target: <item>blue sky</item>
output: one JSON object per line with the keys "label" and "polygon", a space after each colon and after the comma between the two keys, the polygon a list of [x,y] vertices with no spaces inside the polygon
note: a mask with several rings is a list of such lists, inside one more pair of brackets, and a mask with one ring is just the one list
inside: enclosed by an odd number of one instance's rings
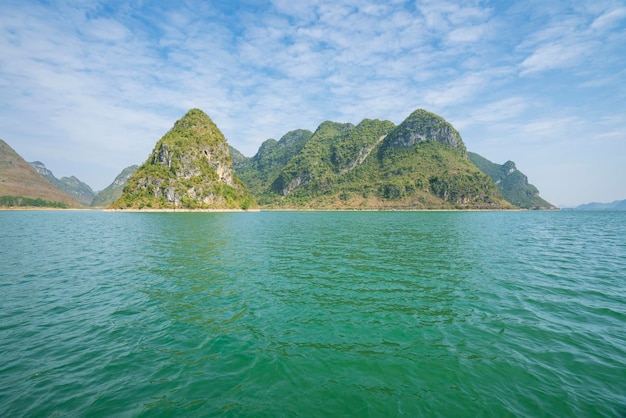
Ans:
{"label": "blue sky", "polygon": [[300,128],[314,130],[324,120],[358,123],[364,118],[387,119],[399,125],[414,109],[423,108],[442,116],[458,129],[468,149],[500,164],[512,159],[551,204],[563,205],[626,199],[626,0],[575,1],[468,1],[275,0],[207,1],[0,1],[0,136],[28,161],[41,160],[57,177],[75,175],[96,190],[106,187],[124,167],[144,162],[158,139],[190,108],[197,107],[208,113],[233,146],[251,157],[263,141]]}

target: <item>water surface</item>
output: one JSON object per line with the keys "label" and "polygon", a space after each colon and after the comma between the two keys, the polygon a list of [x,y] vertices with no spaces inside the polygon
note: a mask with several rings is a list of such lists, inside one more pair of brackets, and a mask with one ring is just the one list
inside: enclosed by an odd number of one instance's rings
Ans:
{"label": "water surface", "polygon": [[350,212],[170,213],[118,213],[91,211],[0,211],[0,416],[512,416],[625,416],[626,404],[626,212]]}

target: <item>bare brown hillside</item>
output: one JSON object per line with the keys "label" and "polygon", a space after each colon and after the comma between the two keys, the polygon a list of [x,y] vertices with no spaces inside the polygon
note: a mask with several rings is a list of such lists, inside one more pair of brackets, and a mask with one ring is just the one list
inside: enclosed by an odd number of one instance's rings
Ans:
{"label": "bare brown hillside", "polygon": [[20,196],[30,198],[38,198],[50,201],[61,202],[66,204],[70,207],[80,207],[81,205],[64,192],[59,189],[38,173],[16,152],[4,141],[0,139],[0,196]]}

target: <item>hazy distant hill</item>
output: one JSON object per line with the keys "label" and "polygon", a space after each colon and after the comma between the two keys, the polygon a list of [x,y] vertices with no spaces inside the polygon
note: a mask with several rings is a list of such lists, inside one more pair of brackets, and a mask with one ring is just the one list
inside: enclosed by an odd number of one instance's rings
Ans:
{"label": "hazy distant hill", "polygon": [[580,205],[571,210],[590,211],[626,211],[626,199],[622,200],[619,200],[608,203],[593,202]]}
{"label": "hazy distant hill", "polygon": [[192,109],[174,124],[173,128],[158,141],[148,159],[129,179],[120,199],[112,205],[117,208],[241,208],[246,209],[254,203],[245,186],[237,177],[233,171],[230,150],[222,133],[209,117],[199,109]]}
{"label": "hazy distant hill", "polygon": [[123,189],[127,183],[129,178],[137,171],[138,167],[137,164],[124,169],[115,179],[111,184],[97,194],[91,203],[91,206],[98,207],[105,207],[110,205],[119,199],[122,195]]}
{"label": "hazy distant hill", "polygon": [[557,208],[540,197],[538,189],[528,182],[527,176],[518,170],[514,162],[508,161],[502,165],[494,163],[475,153],[469,152],[468,155],[470,159],[481,171],[490,176],[500,190],[504,198],[512,204],[521,208],[534,209],[555,209]]}
{"label": "hazy distant hill", "polygon": [[91,187],[74,176],[68,177],[63,177],[60,179],[56,178],[52,172],[40,161],[35,161],[29,163],[36,171],[57,187],[62,190],[85,206],[90,206],[95,196],[95,194]]}
{"label": "hazy distant hill", "polygon": [[[80,207],[80,203],[58,188],[40,174],[18,154],[5,142],[0,139],[0,196],[18,197],[19,196],[30,199],[40,199],[48,202],[38,206],[50,206],[59,207],[56,203],[61,202],[63,206],[72,207]],[[24,205],[31,205],[28,200]]]}
{"label": "hazy distant hill", "polygon": [[390,121],[365,119],[357,125],[327,121],[321,124],[313,134],[303,131],[295,131],[298,137],[289,141],[290,133],[277,142],[273,140],[266,141],[255,156],[247,160],[237,152],[235,169],[261,204],[272,207],[319,208],[506,208],[513,207],[503,199],[494,182],[468,159],[466,149],[458,132],[440,116],[418,109],[397,127]]}

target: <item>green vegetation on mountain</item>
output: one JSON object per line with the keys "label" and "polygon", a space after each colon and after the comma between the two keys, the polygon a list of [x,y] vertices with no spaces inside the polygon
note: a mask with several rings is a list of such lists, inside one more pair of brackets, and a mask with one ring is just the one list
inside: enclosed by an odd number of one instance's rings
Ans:
{"label": "green vegetation on mountain", "polygon": [[278,141],[271,139],[265,140],[254,157],[248,159],[231,147],[231,154],[233,158],[233,167],[238,176],[248,187],[252,194],[260,195],[264,189],[267,189],[280,173],[287,163],[295,156],[299,153],[314,133],[307,130],[295,130],[287,133]]}
{"label": "green vegetation on mountain", "polygon": [[[250,159],[233,147],[229,145],[229,151],[230,151],[233,168],[237,173],[250,165]],[[237,176],[241,178],[240,174]]]}
{"label": "green vegetation on mountain", "polygon": [[[441,117],[421,109],[414,111],[398,127],[389,121],[365,119],[356,126],[350,123],[324,122],[313,133],[307,130],[293,130],[279,140],[267,139],[252,158],[248,158],[230,146],[216,125],[201,110],[191,109],[159,140],[144,165],[128,167],[104,190],[91,200],[92,206],[137,209],[247,209],[258,204],[265,208],[360,209],[502,209],[517,207],[535,209],[556,209],[540,197],[537,190],[510,160],[502,165],[495,164],[475,153],[468,153],[459,133]],[[27,163],[4,142],[0,140],[0,206],[22,206],[79,207],[78,203],[52,184],[57,183],[87,203],[92,189],[74,177],[58,179],[40,162]]]}
{"label": "green vegetation on mountain", "polygon": [[95,196],[95,194],[91,187],[74,176],[58,178],[40,161],[28,162],[36,171],[58,188],[62,190],[85,206],[90,206]]}
{"label": "green vegetation on mountain", "polygon": [[[270,179],[271,183],[268,192],[276,195],[285,196],[290,194],[297,188],[302,189],[306,186],[308,190],[313,189],[321,191],[327,178],[332,175],[331,150],[334,141],[339,144],[341,135],[354,129],[354,125],[331,122],[323,122],[298,154],[291,159],[279,173],[275,179]],[[275,199],[270,195],[270,201]]]}
{"label": "green vegetation on mountain", "polygon": [[240,208],[246,209],[255,204],[254,200],[244,185],[233,172],[230,150],[222,133],[208,116],[199,109],[192,109],[182,118],[175,123],[174,127],[159,140],[148,159],[129,179],[121,197],[111,206],[115,208],[185,208],[189,209]]}
{"label": "green vegetation on mountain", "polygon": [[67,204],[63,202],[45,200],[40,198],[29,198],[21,196],[0,196],[0,207],[34,207],[41,208],[39,207],[52,208],[68,208]]}
{"label": "green vegetation on mountain", "polygon": [[[0,140],[0,194],[7,203],[5,206],[38,206],[61,207],[79,207],[82,205],[62,190],[58,188],[41,175],[4,141]],[[12,200],[8,198],[16,198]]]}
{"label": "green vegetation on mountain", "polygon": [[124,169],[115,179],[112,183],[96,195],[91,203],[91,206],[96,207],[106,207],[112,204],[122,196],[123,189],[126,185],[130,177],[136,172],[139,167],[137,165],[133,165]]}
{"label": "green vegetation on mountain", "polygon": [[[300,152],[290,161],[271,184],[265,196],[272,204],[278,204],[284,206],[308,206],[312,204],[324,206],[328,205],[321,197],[336,194],[336,185],[339,179],[361,164],[370,154],[394,125],[388,121],[370,120],[366,119],[357,126],[332,122],[323,122]],[[366,182],[372,179],[362,178]]]}
{"label": "green vegetation on mountain", "polygon": [[482,171],[490,177],[500,190],[504,198],[512,204],[521,208],[532,209],[555,209],[555,207],[540,197],[538,189],[528,182],[527,176],[518,170],[514,162],[508,161],[504,164],[500,165],[492,162],[485,158],[475,153],[470,152],[468,155],[471,161]]}
{"label": "green vegetation on mountain", "polygon": [[[467,159],[467,151],[458,132],[442,118],[424,110],[416,110],[397,128],[392,122],[366,119],[357,125],[324,122],[289,161],[283,159],[271,164],[272,171],[261,174],[260,165],[242,159],[235,168],[245,174],[242,178],[260,203],[268,207],[289,208],[512,208],[510,204],[504,200],[492,180]],[[266,142],[257,155],[266,154],[277,146],[276,142]]]}

